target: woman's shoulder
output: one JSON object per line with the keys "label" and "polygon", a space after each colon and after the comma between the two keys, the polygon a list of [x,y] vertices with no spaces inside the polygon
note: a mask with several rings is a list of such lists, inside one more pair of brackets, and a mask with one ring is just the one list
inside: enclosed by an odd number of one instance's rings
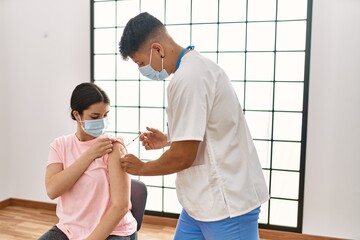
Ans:
{"label": "woman's shoulder", "polygon": [[51,145],[53,146],[66,145],[70,142],[74,141],[74,137],[75,139],[76,137],[74,133],[66,135],[64,135],[56,138],[52,141]]}
{"label": "woman's shoulder", "polygon": [[125,144],[123,138],[120,136],[116,136],[116,137],[112,135],[108,134],[104,134],[103,137],[105,137],[109,138],[115,143],[120,143],[120,144],[125,146]]}

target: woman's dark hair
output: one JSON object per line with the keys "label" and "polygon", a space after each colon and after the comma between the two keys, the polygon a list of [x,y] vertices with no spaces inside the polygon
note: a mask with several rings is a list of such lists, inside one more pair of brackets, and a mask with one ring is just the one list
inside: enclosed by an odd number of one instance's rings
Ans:
{"label": "woman's dark hair", "polygon": [[84,110],[88,109],[92,104],[103,102],[103,103],[110,104],[110,102],[109,98],[105,92],[99,87],[96,84],[92,83],[82,83],[78,85],[77,85],[73,91],[72,94],[70,102],[71,110],[71,119],[76,120],[73,114],[73,111],[76,111],[82,116]]}
{"label": "woman's dark hair", "polygon": [[119,50],[121,55],[123,59],[127,59],[130,55],[130,57],[151,37],[156,34],[158,29],[165,29],[165,28],[162,22],[153,16],[146,12],[143,12],[133,18],[129,20],[124,29],[119,45]]}

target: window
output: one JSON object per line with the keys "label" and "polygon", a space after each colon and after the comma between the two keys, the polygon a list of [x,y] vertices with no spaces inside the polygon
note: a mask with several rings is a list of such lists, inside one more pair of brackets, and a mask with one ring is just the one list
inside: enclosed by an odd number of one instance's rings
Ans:
{"label": "window", "polygon": [[[302,215],[305,159],[309,53],[312,0],[181,0],[135,0],[101,1],[92,1],[91,17],[92,21],[92,79],[108,93],[111,99],[111,126],[109,132],[123,137],[125,142],[129,142],[148,126],[165,131],[166,119],[165,107],[167,106],[166,89],[170,79],[163,81],[150,81],[140,75],[136,65],[131,61],[123,61],[118,52],[118,44],[124,27],[128,20],[141,12],[147,11],[163,22],[177,43],[183,46],[195,45],[195,49],[222,66],[230,77],[242,106],[258,151],[271,198],[262,208],[259,222],[263,228],[279,229],[300,232],[302,227]],[[181,209],[177,199],[173,175],[152,177],[139,177],[148,187],[149,195],[147,205],[147,213],[166,216],[177,216]],[[155,159],[161,155],[163,150],[145,151],[137,140],[128,146],[129,152],[135,154],[145,161]]]}

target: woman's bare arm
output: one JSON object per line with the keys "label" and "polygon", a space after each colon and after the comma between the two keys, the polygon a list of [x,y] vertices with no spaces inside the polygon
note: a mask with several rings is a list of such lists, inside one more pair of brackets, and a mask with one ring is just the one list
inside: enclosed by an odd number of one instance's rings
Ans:
{"label": "woman's bare arm", "polygon": [[130,200],[130,176],[121,169],[120,162],[120,157],[126,154],[126,150],[123,145],[116,143],[114,145],[113,152],[109,154],[108,162],[108,166],[110,183],[111,205],[106,213],[94,230],[86,240],[91,240],[106,239],[129,210],[131,205]]}

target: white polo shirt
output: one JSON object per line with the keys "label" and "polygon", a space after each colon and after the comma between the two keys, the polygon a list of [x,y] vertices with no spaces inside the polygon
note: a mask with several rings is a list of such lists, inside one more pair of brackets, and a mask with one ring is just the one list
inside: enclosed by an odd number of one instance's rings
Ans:
{"label": "white polo shirt", "polygon": [[268,192],[257,153],[239,102],[229,79],[224,71],[215,63],[193,50],[183,56],[179,69],[175,73],[167,89],[168,99],[167,113],[168,117],[168,140],[172,142],[188,140],[194,140],[201,141],[195,161],[191,167],[177,173],[176,186],[179,201],[190,216],[201,221],[216,221],[229,217],[233,217],[245,214],[258,207],[269,199]]}

